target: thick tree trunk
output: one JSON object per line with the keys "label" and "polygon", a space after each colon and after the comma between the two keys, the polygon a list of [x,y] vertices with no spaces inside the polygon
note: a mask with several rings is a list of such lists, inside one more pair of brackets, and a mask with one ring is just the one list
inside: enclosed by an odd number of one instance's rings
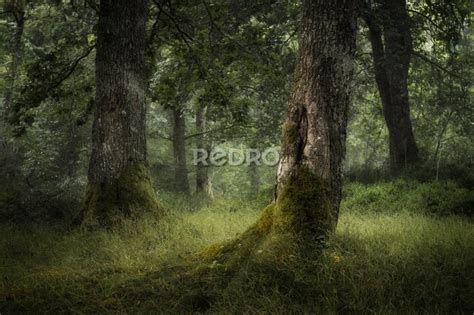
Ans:
{"label": "thick tree trunk", "polygon": [[125,0],[101,0],[98,26],[96,68],[96,107],[92,135],[92,151],[89,168],[87,200],[82,219],[83,223],[109,225],[127,216],[134,216],[146,210],[159,209],[150,180],[146,160],[146,108],[145,103],[146,71],[144,58],[147,14],[147,0],[136,0],[132,2]]}
{"label": "thick tree trunk", "polygon": [[407,82],[412,49],[409,17],[407,13],[405,0],[380,0],[380,14],[375,14],[369,10],[364,16],[369,29],[369,39],[371,43],[377,85],[383,106],[385,119],[389,133],[390,164],[393,171],[397,171],[409,165],[415,164],[418,160],[418,151],[413,132],[410,116],[408,86]]}
{"label": "thick tree trunk", "polygon": [[172,110],[173,128],[173,151],[175,167],[175,187],[176,191],[181,193],[188,194],[190,193],[186,159],[186,150],[185,127],[185,117],[182,109],[176,108]]}
{"label": "thick tree trunk", "polygon": [[[201,135],[196,136],[196,150],[209,150],[208,138],[206,134],[204,134],[206,127],[206,123],[205,106],[198,106],[196,113],[196,132]],[[196,169],[196,193],[200,194],[203,193],[207,194],[209,189],[209,184],[208,167],[202,163],[198,163],[195,165]]]}
{"label": "thick tree trunk", "polygon": [[302,34],[293,90],[289,103],[288,114],[284,125],[283,144],[283,153],[277,176],[277,205],[285,198],[296,204],[287,210],[298,208],[300,212],[292,215],[301,216],[300,222],[311,229],[334,229],[337,221],[341,197],[343,161],[345,154],[347,116],[350,99],[350,85],[353,74],[353,60],[355,49],[355,34],[356,30],[355,13],[355,1],[340,0],[331,2],[306,0],[303,4],[303,17]]}

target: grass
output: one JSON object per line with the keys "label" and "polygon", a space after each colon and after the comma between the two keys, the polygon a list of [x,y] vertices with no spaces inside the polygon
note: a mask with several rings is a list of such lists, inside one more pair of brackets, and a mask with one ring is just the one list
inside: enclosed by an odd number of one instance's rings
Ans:
{"label": "grass", "polygon": [[[469,203],[473,194],[451,183],[422,184],[405,180],[364,186],[356,183],[347,185],[337,232],[321,254],[287,265],[273,276],[284,278],[284,284],[263,283],[258,274],[249,272],[247,280],[231,283],[206,309],[212,313],[302,313],[427,313],[472,313],[474,306],[474,222],[466,217],[448,215],[448,209],[455,212]],[[62,227],[40,225],[30,226],[0,225],[0,313],[151,313],[166,312],[179,313],[193,311],[182,299],[164,302],[159,298],[172,290],[179,296],[185,297],[194,287],[180,288],[162,277],[180,277],[170,270],[189,255],[205,248],[211,244],[235,238],[258,218],[261,206],[241,200],[217,200],[211,204],[180,200],[164,194],[162,198],[171,211],[164,221],[158,222],[150,215],[135,223],[127,223],[118,231],[70,231]]]}

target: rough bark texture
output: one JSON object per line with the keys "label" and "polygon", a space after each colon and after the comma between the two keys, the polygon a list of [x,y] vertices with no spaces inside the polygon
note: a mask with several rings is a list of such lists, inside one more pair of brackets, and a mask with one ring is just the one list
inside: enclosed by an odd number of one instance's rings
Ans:
{"label": "rough bark texture", "polygon": [[393,171],[397,171],[418,161],[418,151],[413,132],[410,116],[408,85],[407,81],[410,63],[412,46],[411,41],[410,21],[407,13],[405,0],[379,0],[379,7],[375,10],[367,7],[364,13],[364,18],[369,29],[369,40],[371,41],[376,80],[384,111],[384,115],[389,133],[390,164]]}
{"label": "rough bark texture", "polygon": [[145,100],[146,78],[145,57],[144,59],[147,13],[147,0],[128,1],[124,0],[101,0],[97,39],[96,76],[96,107],[92,135],[92,151],[89,168],[88,179],[89,179],[87,200],[82,219],[83,223],[98,223],[107,225],[126,216],[131,216],[152,208],[158,208],[154,191],[151,185],[146,162],[146,111]]}
{"label": "rough bark texture", "polygon": [[[201,150],[209,150],[208,135],[204,134],[206,127],[206,121],[205,108],[202,106],[198,106],[196,113],[196,132],[201,135],[196,137],[196,149]],[[196,168],[196,193],[208,193],[209,185],[208,167],[202,163],[197,163]]]}
{"label": "rough bark texture", "polygon": [[[350,84],[353,73],[353,60],[355,48],[355,39],[356,25],[354,17],[355,1],[307,1],[302,2],[304,7],[302,33],[293,91],[290,98],[287,118],[284,125],[283,144],[283,153],[277,176],[277,203],[280,197],[279,193],[285,186],[289,178],[300,176],[302,172],[308,172],[317,179],[323,187],[314,188],[330,202],[330,213],[321,213],[314,216],[322,220],[325,216],[330,216],[334,227],[337,220],[341,197],[343,160],[345,155],[346,129],[348,108],[350,101]],[[313,212],[326,211],[322,209],[306,209]],[[321,222],[312,222],[316,225]]]}
{"label": "rough bark texture", "polygon": [[172,109],[173,131],[173,151],[175,167],[175,190],[180,193],[189,194],[190,190],[188,176],[186,158],[185,128],[185,119],[183,111],[179,108]]}

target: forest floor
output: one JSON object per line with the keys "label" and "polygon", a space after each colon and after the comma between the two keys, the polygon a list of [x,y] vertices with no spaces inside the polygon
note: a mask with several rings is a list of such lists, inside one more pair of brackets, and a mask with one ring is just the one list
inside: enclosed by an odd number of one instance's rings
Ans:
{"label": "forest floor", "polygon": [[[21,313],[179,313],[205,310],[211,313],[305,313],[462,313],[471,314],[474,310],[474,223],[472,219],[474,193],[451,182],[421,183],[410,180],[397,180],[367,185],[352,183],[346,185],[338,229],[322,252],[307,261],[287,265],[281,272],[292,277],[285,278],[285,286],[262,285],[254,276],[223,291],[204,307],[187,303],[196,286],[184,287],[172,286],[180,281],[164,282],[161,276],[169,270],[168,278],[173,276],[172,266],[178,264],[190,254],[198,252],[211,244],[235,238],[257,219],[263,204],[242,199],[230,200],[219,199],[207,204],[193,200],[178,199],[173,195],[161,194],[165,206],[170,209],[168,217],[158,222],[151,213],[139,222],[129,223],[114,231],[93,231],[69,230],[61,226],[40,224],[26,225],[0,224],[0,314]],[[159,296],[164,291],[178,291],[178,298],[163,305]]]}

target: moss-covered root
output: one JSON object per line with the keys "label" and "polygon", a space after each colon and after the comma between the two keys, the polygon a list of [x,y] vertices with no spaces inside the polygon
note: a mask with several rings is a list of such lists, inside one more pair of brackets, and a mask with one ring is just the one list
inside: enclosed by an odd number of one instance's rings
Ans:
{"label": "moss-covered root", "polygon": [[126,169],[121,173],[119,178],[106,182],[89,184],[86,199],[86,205],[79,220],[81,225],[90,227],[99,225],[104,226],[112,226],[116,225],[126,218],[134,218],[145,212],[152,212],[161,215],[163,211],[158,201],[150,179],[149,172],[146,166],[142,164],[137,164]]}
{"label": "moss-covered root", "polygon": [[[205,311],[226,292],[232,292],[246,286],[252,286],[252,290],[262,291],[272,288],[285,289],[293,276],[291,266],[305,260],[309,254],[313,257],[321,250],[321,239],[325,238],[331,226],[331,208],[327,196],[328,190],[326,182],[304,168],[292,176],[279,192],[277,201],[266,207],[258,221],[239,237],[226,243],[214,245],[186,260],[176,268],[155,274],[154,286],[160,293],[158,297],[165,306],[172,300],[171,309],[194,311]],[[135,298],[140,299],[141,292],[133,292]]]}

